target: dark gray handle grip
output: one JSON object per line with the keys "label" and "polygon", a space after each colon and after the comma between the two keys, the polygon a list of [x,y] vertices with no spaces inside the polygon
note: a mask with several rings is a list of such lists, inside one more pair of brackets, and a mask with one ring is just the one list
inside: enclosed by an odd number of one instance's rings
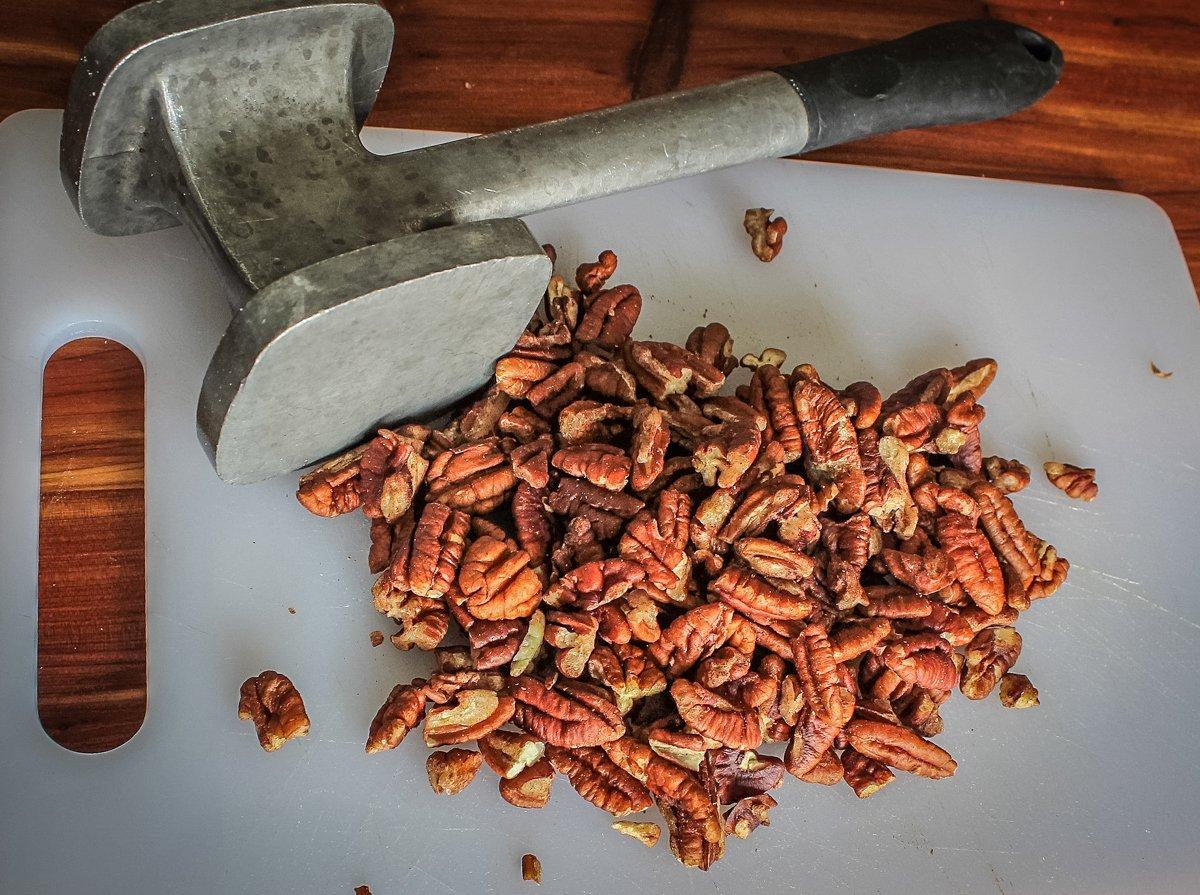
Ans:
{"label": "dark gray handle grip", "polygon": [[774,69],[788,80],[804,102],[809,119],[810,134],[804,152],[875,135],[924,126],[993,120],[1023,109],[1041,98],[1058,81],[1064,60],[1055,42],[1030,29],[999,20],[953,22],[935,26],[883,44]]}

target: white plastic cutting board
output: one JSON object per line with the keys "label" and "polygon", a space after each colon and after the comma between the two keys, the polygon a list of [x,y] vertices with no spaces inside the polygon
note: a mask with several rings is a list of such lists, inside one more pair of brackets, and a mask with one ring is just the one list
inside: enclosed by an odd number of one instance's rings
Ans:
{"label": "white plastic cutting board", "polygon": [[[327,522],[310,516],[294,501],[294,476],[242,488],[219,483],[195,438],[193,415],[202,374],[230,314],[198,244],[182,229],[116,240],[92,235],[75,218],[57,174],[58,112],[24,112],[0,126],[0,865],[1,893],[303,893],[345,895],[364,882],[378,895],[531,891],[518,877],[522,852],[541,857],[547,892],[1054,893],[1195,893],[1200,879],[1200,607],[1198,587],[1200,313],[1169,219],[1152,203],[1132,195],[809,163],[767,162],[530,217],[537,238],[556,243],[565,270],[611,246],[621,258],[618,280],[636,283],[648,298],[639,333],[679,340],[702,318],[727,322],[741,352],[773,345],[814,364],[834,384],[867,377],[889,390],[926,368],[990,354],[1001,371],[986,400],[985,451],[1020,457],[1036,470],[1049,458],[1096,466],[1102,494],[1092,505],[1066,501],[1039,474],[1016,502],[1028,524],[1073,562],[1069,584],[1021,618],[1025,649],[1018,665],[1041,689],[1042,708],[1020,712],[952,698],[941,743],[959,759],[958,776],[940,783],[905,777],[864,803],[843,786],[830,790],[786,779],[769,827],[740,842],[706,875],[677,866],[664,845],[652,851],[608,829],[609,818],[580,799],[560,777],[549,809],[527,813],[503,803],[487,770],[458,798],[433,796],[418,735],[388,755],[364,755],[366,727],[391,685],[428,669],[427,656],[369,647],[368,632],[387,626],[370,605],[366,526],[360,515]],[[39,392],[42,364],[59,344],[83,333],[115,336],[137,351],[146,366],[149,706],[145,727],[125,746],[104,755],[72,755],[44,736],[35,709]],[[313,717],[313,735],[266,756],[235,712],[240,681],[268,666],[293,676]],[[743,209],[772,205],[790,221],[783,255],[769,266],[754,260],[741,227]],[[372,130],[365,141],[379,152],[416,147],[446,136]],[[1149,373],[1151,359],[1175,376],[1162,381]]]}

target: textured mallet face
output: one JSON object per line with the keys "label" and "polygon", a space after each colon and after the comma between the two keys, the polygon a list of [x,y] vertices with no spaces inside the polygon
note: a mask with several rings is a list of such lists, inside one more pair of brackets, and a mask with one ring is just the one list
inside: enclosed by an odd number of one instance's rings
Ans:
{"label": "textured mallet face", "polygon": [[297,469],[343,449],[383,423],[430,414],[471,392],[490,378],[495,359],[510,349],[534,311],[551,273],[551,264],[524,224],[513,219],[452,226],[404,237],[321,262],[275,282],[254,296],[232,321],[210,365],[200,396],[197,427],[221,479],[233,483],[248,483]]}

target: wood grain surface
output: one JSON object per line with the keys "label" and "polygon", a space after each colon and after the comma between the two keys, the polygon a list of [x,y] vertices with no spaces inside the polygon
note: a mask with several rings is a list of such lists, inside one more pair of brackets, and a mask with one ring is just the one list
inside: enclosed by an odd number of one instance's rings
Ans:
{"label": "wood grain surface", "polygon": [[144,450],[144,375],[139,359],[125,347],[105,339],[90,338],[71,341],[56,351],[44,369],[39,542],[38,645],[38,710],[44,729],[58,743],[81,753],[105,751],[125,742],[140,728],[146,709]]}
{"label": "wood grain surface", "polygon": [[[949,19],[999,17],[1041,30],[1061,44],[1067,62],[1062,82],[1036,107],[1000,122],[892,135],[815,153],[822,160],[1117,189],[1145,194],[1162,205],[1176,225],[1194,280],[1200,280],[1200,4],[1193,0],[912,0],[608,0],[600,4],[569,0],[389,0],[397,30],[391,70],[369,122],[373,125],[482,132],[549,119],[680,87],[698,86],[768,67],[858,47]],[[105,20],[132,3],[119,0],[8,0],[0,6],[0,117],[27,107],[62,107],[73,65],[88,38]],[[75,499],[89,505],[97,526],[126,524],[122,506],[81,489]],[[87,458],[101,479],[109,459],[99,452]],[[70,710],[71,694],[56,695],[58,713]],[[54,658],[65,667],[76,661],[65,650]],[[111,595],[97,591],[90,599],[102,602]]]}

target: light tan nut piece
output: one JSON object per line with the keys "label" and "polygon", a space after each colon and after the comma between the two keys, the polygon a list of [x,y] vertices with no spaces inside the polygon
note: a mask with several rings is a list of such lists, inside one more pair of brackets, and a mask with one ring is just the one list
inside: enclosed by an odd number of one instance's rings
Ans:
{"label": "light tan nut piece", "polygon": [[787,231],[787,221],[783,218],[770,219],[775,209],[763,208],[746,209],[743,222],[744,228],[751,238],[751,246],[755,256],[764,262],[770,262],[777,256],[782,247],[783,238]]}
{"label": "light tan nut piece", "polygon": [[1095,482],[1095,469],[1078,467],[1073,465],[1056,462],[1045,462],[1044,469],[1047,479],[1057,488],[1065,493],[1070,497],[1086,501],[1092,501],[1098,494],[1098,486]]}
{"label": "light tan nut piece", "polygon": [[647,847],[652,848],[659,842],[661,835],[661,829],[658,824],[651,822],[640,822],[619,820],[611,824],[611,828],[622,834],[637,840]]}
{"label": "light tan nut piece", "polygon": [[1001,704],[1009,708],[1023,709],[1040,705],[1039,693],[1028,677],[1022,674],[1006,673],[1001,679],[999,693]]}
{"label": "light tan nut piece", "polygon": [[503,778],[510,779],[515,777],[544,756],[546,747],[544,743],[527,734],[501,730],[496,730],[479,739],[479,747],[482,758],[494,772]]}
{"label": "light tan nut piece", "polygon": [[499,783],[499,794],[508,802],[516,807],[527,809],[539,809],[545,807],[550,797],[554,774],[554,770],[547,759],[542,758],[527,767],[511,778],[502,777]]}
{"label": "light tan nut piece", "polygon": [[238,714],[240,719],[253,721],[261,747],[266,752],[274,752],[290,739],[307,736],[311,726],[301,696],[289,678],[272,670],[267,670],[254,677],[247,679],[241,687]]}
{"label": "light tan nut piece", "polygon": [[462,791],[473,780],[482,764],[483,760],[479,752],[457,748],[443,752],[431,752],[427,759],[426,768],[431,786],[436,794],[455,795]]}
{"label": "light tan nut piece", "polygon": [[1006,459],[996,456],[990,456],[983,459],[983,468],[988,480],[1006,494],[1018,492],[1028,486],[1030,482],[1030,472],[1028,467],[1016,460]]}

